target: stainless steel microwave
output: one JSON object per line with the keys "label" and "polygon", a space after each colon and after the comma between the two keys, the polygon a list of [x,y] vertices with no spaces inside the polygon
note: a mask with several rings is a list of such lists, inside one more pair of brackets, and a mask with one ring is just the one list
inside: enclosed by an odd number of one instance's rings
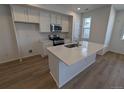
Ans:
{"label": "stainless steel microwave", "polygon": [[62,28],[60,25],[56,24],[50,24],[50,31],[53,32],[61,32]]}

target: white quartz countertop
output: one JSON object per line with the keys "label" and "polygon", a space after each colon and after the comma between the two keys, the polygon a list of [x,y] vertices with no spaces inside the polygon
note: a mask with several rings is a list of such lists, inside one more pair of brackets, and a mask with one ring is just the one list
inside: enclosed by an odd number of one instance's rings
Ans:
{"label": "white quartz countertop", "polygon": [[62,61],[66,64],[69,65],[71,65],[77,62],[78,62],[83,59],[95,53],[104,48],[105,47],[101,44],[90,42],[84,41],[80,41],[81,46],[78,47],[68,48],[63,45],[49,47],[47,48],[49,52],[51,52],[53,54]]}

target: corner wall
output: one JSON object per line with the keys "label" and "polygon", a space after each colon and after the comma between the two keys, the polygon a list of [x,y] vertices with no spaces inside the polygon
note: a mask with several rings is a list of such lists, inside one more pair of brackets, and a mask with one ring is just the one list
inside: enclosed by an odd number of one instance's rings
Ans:
{"label": "corner wall", "polygon": [[104,46],[105,48],[103,52],[103,53],[107,53],[105,52],[109,51],[110,42],[111,38],[114,25],[115,21],[116,11],[114,7],[112,5],[111,7],[110,14],[108,22],[107,30],[105,38]]}
{"label": "corner wall", "polygon": [[110,49],[109,47],[110,51],[111,51],[122,54],[124,54],[124,40],[121,40],[121,32],[124,31],[124,11],[117,11],[116,15],[115,22],[113,30],[112,37],[110,43]]}

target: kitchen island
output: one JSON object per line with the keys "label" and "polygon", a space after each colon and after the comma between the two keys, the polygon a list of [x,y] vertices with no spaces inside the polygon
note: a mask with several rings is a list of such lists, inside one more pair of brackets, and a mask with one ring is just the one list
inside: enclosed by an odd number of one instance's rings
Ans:
{"label": "kitchen island", "polygon": [[73,78],[85,69],[95,62],[96,58],[96,55],[98,51],[102,50],[104,46],[101,44],[99,44],[91,42],[84,41],[80,41],[79,44],[81,45],[76,47],[70,48],[64,46],[66,45],[62,45],[51,47],[49,47],[47,48],[49,53],[48,52],[49,63],[50,73],[55,81],[57,85],[59,88],[63,86],[65,84],[70,80]]}

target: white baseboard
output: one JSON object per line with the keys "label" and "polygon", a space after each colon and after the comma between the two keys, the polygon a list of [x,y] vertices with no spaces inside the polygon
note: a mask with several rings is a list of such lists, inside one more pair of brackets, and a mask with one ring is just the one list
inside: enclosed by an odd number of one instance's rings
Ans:
{"label": "white baseboard", "polygon": [[[19,60],[20,58],[19,56],[18,58],[17,56],[17,58],[8,59],[0,62],[0,64],[10,62],[17,60]],[[39,54],[36,54],[25,56],[22,57],[21,58],[21,59],[22,59],[34,56],[38,55],[42,55],[38,53]]]}
{"label": "white baseboard", "polygon": [[18,56],[17,58],[8,59],[0,62],[0,64],[10,62],[17,60],[19,60]]}
{"label": "white baseboard", "polygon": [[38,53],[35,54],[29,55],[21,57],[22,59],[34,56],[38,55],[42,55]]}
{"label": "white baseboard", "polygon": [[119,51],[114,50],[110,50],[110,52],[118,53],[119,54],[123,54],[124,56],[124,53]]}
{"label": "white baseboard", "polygon": [[103,48],[103,49],[97,52],[97,54],[102,56],[110,50],[106,47]]}

